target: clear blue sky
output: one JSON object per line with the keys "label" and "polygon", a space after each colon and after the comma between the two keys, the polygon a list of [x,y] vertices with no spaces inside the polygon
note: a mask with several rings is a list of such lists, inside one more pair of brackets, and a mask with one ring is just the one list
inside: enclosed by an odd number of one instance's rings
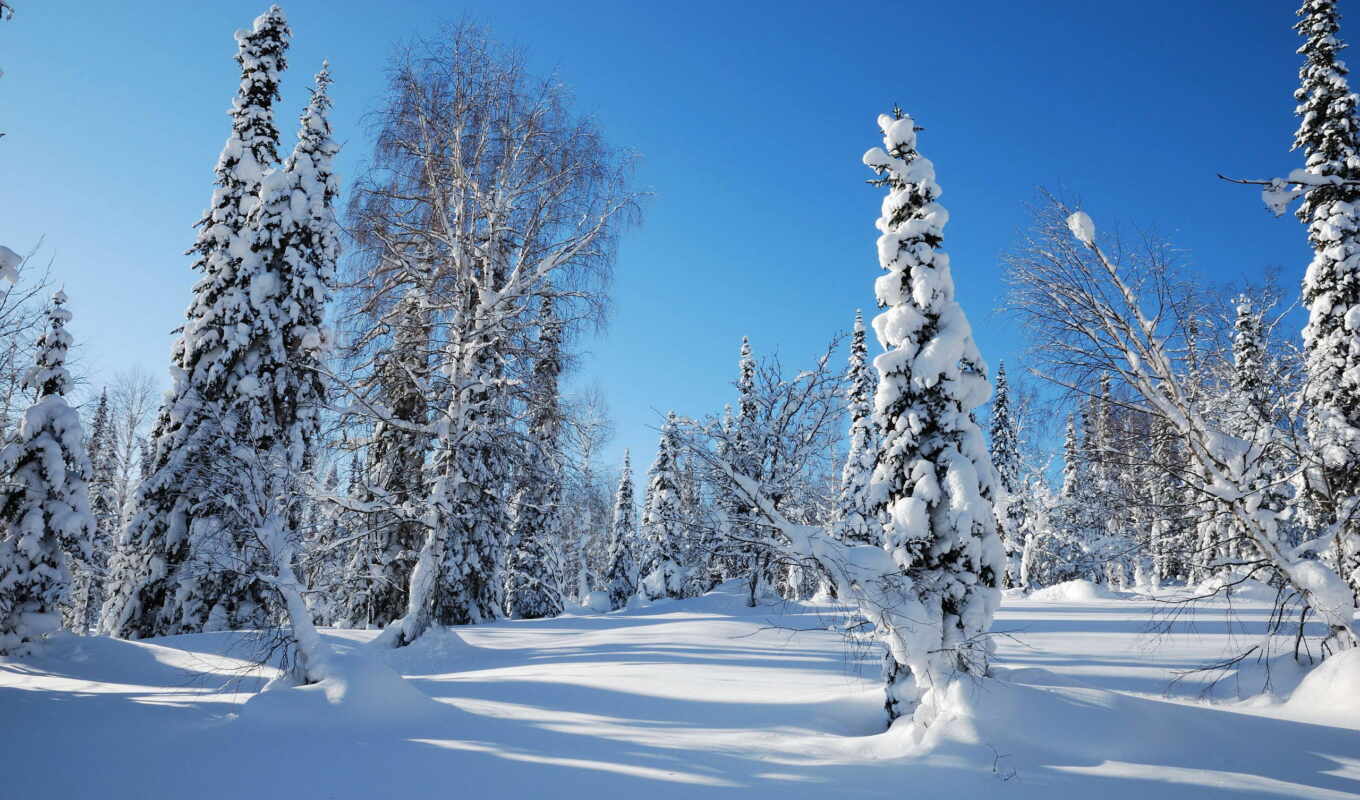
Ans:
{"label": "clear blue sky", "polygon": [[[624,239],[618,264],[611,326],[590,343],[579,380],[599,379],[620,426],[610,459],[629,445],[641,470],[652,459],[658,410],[703,415],[729,401],[740,336],[749,334],[758,352],[777,348],[794,368],[863,307],[871,312],[879,190],[867,186],[860,155],[878,142],[874,118],[898,102],[923,125],[922,151],[934,161],[952,219],[945,233],[961,297],[988,362],[1019,358],[1022,344],[1012,323],[993,312],[1001,298],[998,257],[1015,239],[1039,184],[1081,197],[1099,225],[1119,221],[1154,227],[1181,246],[1210,280],[1232,281],[1276,264],[1292,289],[1310,256],[1299,223],[1266,215],[1254,190],[1217,181],[1215,171],[1256,177],[1280,174],[1300,163],[1288,150],[1298,61],[1292,2],[1285,0],[1094,3],[1082,1],[932,3],[718,2],[469,2],[292,0],[282,4],[294,31],[279,120],[289,147],[308,82],[324,57],[331,60],[343,178],[353,177],[370,147],[359,117],[379,101],[392,44],[467,13],[507,42],[525,47],[539,71],[556,70],[615,143],[642,154],[638,183],[653,192],[644,224]],[[211,192],[211,171],[229,126],[225,113],[238,82],[232,34],[264,9],[267,3],[16,0],[16,16],[0,28],[0,224],[0,242],[22,251],[43,235],[59,281],[65,282],[94,383],[135,364],[161,377],[194,277],[183,254]],[[1343,6],[1343,37],[1360,42],[1360,7]]]}

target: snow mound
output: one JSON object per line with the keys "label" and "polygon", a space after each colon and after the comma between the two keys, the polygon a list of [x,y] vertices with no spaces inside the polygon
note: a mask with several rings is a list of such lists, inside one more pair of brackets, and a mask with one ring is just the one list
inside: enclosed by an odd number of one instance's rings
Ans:
{"label": "snow mound", "polygon": [[582,606],[584,610],[596,613],[608,613],[611,609],[611,604],[608,592],[598,591],[593,591],[582,597]]}
{"label": "snow mound", "polygon": [[1334,718],[1345,718],[1348,722],[1360,717],[1360,649],[1351,649],[1329,657],[1305,676],[1284,705],[1294,711],[1311,716]]}
{"label": "snow mound", "polygon": [[352,653],[333,657],[330,664],[330,676],[319,683],[300,687],[272,688],[255,695],[241,707],[240,720],[262,723],[311,726],[347,722],[399,722],[439,713],[443,706],[411,685],[389,666],[368,654]]}
{"label": "snow mound", "polygon": [[1088,602],[1092,601],[1114,599],[1116,595],[1088,580],[1082,579],[1077,579],[1053,585],[1036,591],[1029,595],[1029,600],[1044,602]]}

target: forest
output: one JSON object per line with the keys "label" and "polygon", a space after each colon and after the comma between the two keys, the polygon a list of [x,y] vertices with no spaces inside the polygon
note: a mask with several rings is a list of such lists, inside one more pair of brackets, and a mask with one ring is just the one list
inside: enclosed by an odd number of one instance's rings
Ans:
{"label": "forest", "polygon": [[[82,287],[37,231],[8,230],[0,255],[0,718],[7,724],[6,782],[24,797],[417,796],[464,787],[473,796],[727,795],[757,797],[1107,793],[1113,797],[1360,797],[1360,136],[1336,0],[1305,0],[1297,14],[1298,75],[1290,173],[1216,176],[1241,203],[1211,212],[1258,221],[1292,215],[1312,262],[1245,271],[1231,287],[1204,278],[1171,237],[1106,218],[1066,191],[1039,190],[1022,233],[998,260],[1000,317],[1025,344],[1021,358],[989,359],[973,330],[999,318],[959,300],[974,264],[951,265],[941,184],[952,168],[925,155],[952,134],[885,84],[883,108],[866,108],[858,191],[882,203],[844,277],[873,292],[876,308],[834,308],[844,321],[811,356],[791,356],[755,327],[733,345],[722,407],[694,407],[653,395],[652,452],[616,448],[610,397],[580,378],[610,324],[615,273],[648,269],[625,245],[646,223],[654,192],[638,180],[636,156],[572,95],[569,62],[549,73],[471,16],[426,29],[395,47],[362,129],[336,130],[332,96],[346,53],[299,65],[289,46],[312,35],[272,5],[235,35],[236,84],[206,206],[178,263],[194,272],[169,355],[168,379],[80,360]],[[27,3],[0,2],[0,35],[22,37]],[[287,69],[315,71],[305,96],[282,93]],[[364,150],[362,169],[341,179],[341,145]],[[681,285],[667,303],[703,303]]]}

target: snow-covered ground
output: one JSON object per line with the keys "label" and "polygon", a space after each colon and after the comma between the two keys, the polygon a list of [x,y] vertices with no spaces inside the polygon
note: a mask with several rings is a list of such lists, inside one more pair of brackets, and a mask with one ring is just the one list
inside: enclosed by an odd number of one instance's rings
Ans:
{"label": "snow-covered ground", "polygon": [[[1169,798],[1286,797],[1333,798],[1360,796],[1360,661],[1345,658],[1306,679],[1289,702],[1232,698],[1259,687],[1224,683],[1206,696],[1201,678],[1170,684],[1178,672],[1222,657],[1262,628],[1268,608],[1260,595],[1235,600],[1236,623],[1229,630],[1222,603],[1202,606],[1161,633],[1152,629],[1167,605],[1075,586],[1028,599],[1008,598],[997,620],[997,677],[964,688],[959,712],[916,745],[903,725],[882,733],[876,658],[823,628],[839,621],[834,608],[806,603],[745,609],[736,590],[634,611],[478,626],[428,636],[411,648],[377,654],[408,679],[405,683],[366,654],[373,631],[327,631],[349,684],[256,693],[272,675],[241,659],[251,642],[240,634],[202,634],[135,643],[98,638],[60,637],[40,657],[0,663],[0,717],[6,730],[0,796],[20,798],[525,798],[862,797]],[[1292,669],[1277,667],[1273,687],[1282,699],[1300,679]]]}

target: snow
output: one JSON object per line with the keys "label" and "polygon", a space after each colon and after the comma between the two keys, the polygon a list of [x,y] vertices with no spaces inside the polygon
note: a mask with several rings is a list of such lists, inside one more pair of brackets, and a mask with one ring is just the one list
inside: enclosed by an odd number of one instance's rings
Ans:
{"label": "snow", "polygon": [[1304,677],[1283,705],[1291,711],[1303,716],[1334,721],[1338,724],[1347,725],[1360,718],[1360,649],[1352,649],[1330,657]]}
{"label": "snow", "polygon": [[0,279],[7,280],[11,283],[16,283],[19,279],[19,274],[18,269],[23,260],[21,256],[11,249],[0,244]]}
{"label": "snow", "polygon": [[1067,224],[1073,235],[1081,242],[1088,247],[1094,247],[1095,229],[1094,223],[1089,215],[1082,211],[1076,211],[1067,218]]}
{"label": "snow", "polygon": [[1289,700],[1240,701],[1226,680],[1205,701],[1203,680],[1172,681],[1178,671],[1215,659],[1265,628],[1267,605],[1234,601],[1238,625],[1225,626],[1225,604],[1209,603],[1159,636],[1148,629],[1169,607],[1147,598],[1060,600],[1008,599],[996,618],[994,676],[954,683],[946,704],[951,711],[915,743],[905,720],[884,732],[878,653],[855,648],[826,627],[844,622],[836,606],[792,603],[745,609],[741,585],[727,584],[707,596],[619,612],[437,629],[410,647],[387,651],[367,645],[377,631],[323,630],[336,653],[332,677],[310,687],[261,689],[278,671],[249,669],[251,633],[213,633],[130,641],[57,635],[40,656],[0,663],[0,719],[26,736],[10,738],[0,756],[8,793],[18,797],[370,798],[460,795],[503,798],[705,797],[784,798],[971,797],[1195,800],[1240,797],[1343,798],[1360,793],[1359,657],[1335,657],[1303,679]]}
{"label": "snow", "polygon": [[1115,594],[1085,579],[1078,579],[1060,583],[1037,590],[1029,595],[1029,600],[1037,602],[1084,602],[1111,599]]}

